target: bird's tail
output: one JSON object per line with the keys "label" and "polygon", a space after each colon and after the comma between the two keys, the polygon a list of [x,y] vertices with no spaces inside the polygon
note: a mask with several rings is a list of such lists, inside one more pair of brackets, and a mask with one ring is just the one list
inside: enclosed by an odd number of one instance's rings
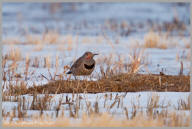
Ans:
{"label": "bird's tail", "polygon": [[65,74],[71,74],[72,72],[73,71],[69,71]]}

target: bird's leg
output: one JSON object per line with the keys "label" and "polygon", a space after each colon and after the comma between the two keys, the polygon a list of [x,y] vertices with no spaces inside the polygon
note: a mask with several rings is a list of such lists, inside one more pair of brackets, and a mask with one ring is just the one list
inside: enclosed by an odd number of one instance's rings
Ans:
{"label": "bird's leg", "polygon": [[83,81],[87,81],[86,76],[83,76]]}
{"label": "bird's leg", "polygon": [[90,82],[91,80],[92,82],[91,75],[88,76]]}
{"label": "bird's leg", "polygon": [[74,76],[75,80],[77,80],[76,76]]}
{"label": "bird's leg", "polygon": [[87,81],[88,81],[88,77],[87,79],[88,76],[84,76],[84,80]]}
{"label": "bird's leg", "polygon": [[89,76],[87,76],[87,81],[89,81]]}

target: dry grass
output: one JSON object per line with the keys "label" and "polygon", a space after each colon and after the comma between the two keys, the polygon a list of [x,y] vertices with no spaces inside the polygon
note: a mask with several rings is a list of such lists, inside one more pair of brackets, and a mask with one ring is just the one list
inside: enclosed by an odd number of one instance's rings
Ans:
{"label": "dry grass", "polygon": [[[27,45],[32,44],[37,45],[34,50],[37,51],[38,51],[42,50],[46,43],[47,44],[54,44],[58,45],[58,50],[70,50],[74,49],[74,48],[73,44],[78,42],[77,40],[82,43],[105,43],[109,44],[114,50],[114,45],[120,43],[118,42],[122,42],[119,39],[119,34],[113,42],[105,33],[105,30],[104,32],[101,32],[105,34],[101,34],[95,37],[93,37],[85,36],[81,38],[76,38],[79,36],[67,34],[69,35],[63,35],[59,34],[57,30],[46,30],[48,31],[44,32],[40,35],[31,34],[28,32],[26,32],[25,38],[21,40],[16,38],[7,38],[3,40],[3,43],[6,44],[20,44]],[[142,47],[147,48],[161,48],[159,49],[175,48],[176,46],[180,46],[178,44],[179,41],[175,40],[174,39],[167,31],[166,33],[159,31],[161,32],[153,31],[148,31],[144,36],[144,43]],[[124,33],[128,33],[127,36],[130,32],[129,33],[130,30],[125,23],[122,23],[122,28],[126,28],[127,30],[124,32],[124,29],[123,32]],[[186,41],[184,46],[186,47],[184,48],[190,48],[190,43]],[[182,37],[180,38],[184,39],[186,38]]]}
{"label": "dry grass", "polygon": [[42,44],[43,43],[41,37],[38,35],[33,35],[27,34],[25,38],[25,43],[28,44],[33,44],[37,45],[38,44]]}
{"label": "dry grass", "polygon": [[[113,51],[114,53],[115,51],[115,44],[120,43],[120,41],[118,35],[114,41],[113,41],[105,34],[94,37],[89,37],[77,38],[80,36],[66,35],[61,35],[55,30],[48,30],[45,32],[41,34],[43,35],[36,35],[27,33],[24,40],[19,40],[18,38],[16,43],[16,41],[10,42],[9,40],[11,39],[7,38],[2,41],[6,44],[18,44],[27,45],[32,44],[36,45],[34,49],[34,51],[40,51],[44,48],[46,44],[52,44],[57,45],[57,49],[60,51],[71,51],[72,49],[76,49],[78,43],[105,43],[109,44]],[[173,38],[175,37],[171,37],[168,32],[166,33],[159,33],[152,31],[150,31],[144,35],[144,43],[141,45],[140,45],[136,47],[143,48],[159,48],[161,49],[174,48],[177,46],[179,46],[178,41]],[[189,48],[190,47],[190,43],[186,42],[185,44],[185,48]],[[123,22],[121,26],[125,26]]]}
{"label": "dry grass", "polygon": [[141,68],[145,68],[148,63],[148,56],[145,52],[145,49],[141,48],[138,48],[136,44],[136,46],[132,46],[132,48],[130,52],[126,58],[124,55],[119,54],[115,55],[111,53],[109,56],[105,56],[101,57],[95,61],[98,63],[96,64],[100,65],[100,73],[98,73],[98,78],[108,78],[112,76],[121,74],[122,73],[132,74],[137,73],[143,69]]}
{"label": "dry grass", "polygon": [[45,44],[55,44],[61,42],[63,42],[61,38],[60,37],[59,33],[55,30],[48,30],[44,32],[43,31],[42,35],[39,35],[31,34],[27,31],[26,30],[26,34],[24,38],[24,39],[21,40],[17,38],[7,38],[3,40],[3,43],[6,44],[15,44],[13,45],[17,44],[28,45],[30,44],[39,45],[33,50],[37,51],[41,50]]}
{"label": "dry grass", "polygon": [[22,41],[17,38],[19,37],[8,37],[10,38],[3,39],[2,42],[4,44],[20,44],[21,42]]}
{"label": "dry grass", "polygon": [[129,64],[130,68],[129,69],[130,72],[128,73],[137,73],[143,65],[149,64],[148,63],[147,57],[149,57],[145,54],[144,49],[141,49],[136,47],[134,48],[133,48],[130,55],[129,55],[131,62]]}
{"label": "dry grass", "polygon": [[176,47],[177,43],[174,41],[169,37],[165,34],[166,35],[156,33],[152,31],[148,33],[144,36],[144,43],[143,47],[146,48],[155,48],[166,49],[172,47]]}
{"label": "dry grass", "polygon": [[160,38],[158,35],[153,32],[149,32],[151,33],[146,34],[144,38],[145,42],[145,45],[143,45],[147,48],[154,48],[158,47],[159,42]]}
{"label": "dry grass", "polygon": [[191,104],[190,100],[190,96],[188,96],[187,100],[183,100],[183,99],[178,100],[178,107],[175,109],[182,110],[190,110],[190,102]]}
{"label": "dry grass", "polygon": [[[162,117],[156,118],[158,119],[146,118],[143,114],[139,114],[131,120],[127,120],[125,119],[121,120],[111,117],[111,115],[105,113],[99,116],[97,115],[88,116],[86,115],[84,115],[82,120],[75,122],[70,122],[70,119],[63,117],[65,118],[57,118],[56,120],[52,121],[49,120],[35,119],[32,121],[28,121],[8,122],[4,122],[3,120],[3,127],[162,127],[166,126],[173,127],[179,127],[184,126],[186,127],[190,125],[190,116],[178,115],[176,115],[176,113],[169,114],[171,115],[167,118],[171,120],[170,121],[168,125],[166,125],[164,120]],[[184,121],[183,117],[184,117],[188,120],[186,121]]]}
{"label": "dry grass", "polygon": [[41,44],[38,44],[35,46],[34,51],[42,51],[44,47],[44,44],[40,43]]}
{"label": "dry grass", "polygon": [[[62,96],[56,100],[59,101],[56,106],[50,106],[55,102],[53,99],[54,95],[45,94],[42,96],[40,96],[36,93],[32,95],[32,101],[27,100],[24,96],[18,96],[16,100],[19,104],[11,110],[13,111],[5,113],[5,108],[2,112],[3,120],[3,127],[37,127],[69,127],[73,126],[78,127],[147,127],[178,126],[189,126],[190,122],[190,115],[185,113],[181,113],[178,111],[184,110],[188,111],[191,109],[185,106],[189,105],[188,101],[185,102],[184,100],[178,101],[178,105],[175,110],[170,110],[170,104],[164,105],[164,103],[159,103],[159,97],[155,94],[148,97],[148,103],[145,111],[139,104],[135,104],[137,100],[133,102],[130,108],[123,106],[123,102],[127,94],[117,95],[119,94],[114,95],[110,94],[105,94],[105,101],[102,106],[97,104],[100,98],[96,98],[95,102],[87,100],[85,96],[74,94],[70,97],[66,96],[65,102]],[[114,115],[115,112],[110,111],[116,108],[121,109],[122,115],[120,118]],[[29,115],[27,114],[27,110],[38,110],[40,114]],[[56,111],[52,114],[47,114],[43,112],[48,110],[52,110]],[[102,112],[101,108],[107,109],[107,112]],[[82,101],[85,101],[84,107],[82,107]],[[80,113],[80,112],[84,108],[87,110]],[[31,118],[31,121],[26,120],[25,118]],[[66,104],[66,109],[61,107]],[[16,118],[20,119],[17,121],[13,120]],[[128,112],[128,110],[132,110],[132,113]],[[158,111],[158,108],[162,108],[163,109]],[[66,112],[69,116],[64,115]],[[105,103],[107,101],[112,103]],[[11,118],[8,121],[7,118]]]}
{"label": "dry grass", "polygon": [[[113,92],[159,91],[166,91],[189,92],[190,88],[190,76],[185,76],[181,74],[177,76],[146,74],[148,75],[138,74],[142,67],[146,65],[148,61],[143,48],[157,48],[164,49],[176,47],[177,43],[170,38],[170,33],[175,30],[186,30],[187,26],[176,17],[169,23],[164,23],[159,29],[160,34],[152,31],[148,33],[144,36],[144,46],[136,45],[128,55],[128,59],[120,55],[104,57],[97,61],[101,65],[100,70],[99,81],[87,81],[83,80],[72,81],[69,76],[66,81],[62,79],[66,76],[66,72],[69,68],[68,66],[64,66],[64,70],[62,75],[58,75],[60,80],[56,81],[57,73],[59,66],[58,56],[56,59],[54,66],[49,56],[43,58],[43,60],[37,57],[33,59],[29,59],[26,55],[23,71],[19,73],[16,72],[18,67],[17,61],[22,60],[22,54],[20,49],[14,46],[8,52],[3,58],[2,66],[3,70],[2,100],[4,101],[17,102],[18,104],[11,112],[5,113],[5,109],[2,110],[3,122],[3,126],[8,127],[40,126],[41,127],[64,127],[68,126],[83,127],[130,127],[179,126],[189,126],[190,120],[190,116],[183,113],[182,114],[176,113],[180,110],[190,110],[190,99],[188,96],[187,100],[179,100],[178,105],[173,112],[168,110],[168,105],[159,105],[159,96],[152,96],[148,99],[147,104],[146,111],[141,110],[140,106],[133,103],[131,108],[125,107],[123,105],[123,100],[127,94],[120,96],[118,94],[115,96],[106,94],[103,106],[109,112],[103,113],[99,106],[99,98],[94,102],[88,101],[82,96],[78,95],[78,93],[90,93]],[[17,38],[8,38],[3,40],[3,44],[20,44],[27,45],[32,44],[36,45],[33,51],[40,51],[48,44],[52,44],[57,45],[58,50],[65,51],[65,50],[70,51],[75,48],[75,44],[79,42],[86,43],[96,42],[97,43],[107,43],[112,49],[115,54],[115,45],[121,41],[117,38],[115,42],[105,35],[94,37],[85,37],[80,40],[78,36],[68,35],[60,35],[56,30],[48,30],[40,35],[34,35],[27,32],[24,41]],[[143,28],[146,23],[141,23],[140,25],[130,24],[124,20],[120,23],[112,19],[106,22],[103,26],[103,30],[114,32],[119,36],[127,36],[134,31],[135,27]],[[30,67],[34,67],[36,68],[43,67],[48,69],[50,79],[45,78],[50,81],[48,84],[41,86],[34,85],[29,89],[26,82],[34,73],[34,71],[29,71]],[[50,94],[57,94],[60,93],[71,93],[72,97],[66,96],[64,103],[62,97],[57,100],[58,102],[55,107],[50,106],[54,103],[52,100],[53,96]],[[115,118],[110,111],[116,108],[121,108],[124,116],[120,118]],[[56,13],[58,8],[60,10],[60,4],[51,4],[50,9],[50,13]],[[36,116],[31,116],[27,114],[27,110],[35,110],[40,112],[40,114]],[[190,59],[190,52],[184,55],[178,55],[178,61],[185,59]],[[86,101],[86,111],[81,117],[80,113],[82,108],[81,101]],[[53,114],[57,118],[53,118],[52,114],[50,116],[43,112],[48,110],[52,110],[56,113]],[[22,94],[32,95],[32,101],[27,100]],[[56,67],[56,72],[52,75],[50,72],[50,67]],[[161,29],[168,31],[165,35],[161,34]],[[190,43],[187,42],[184,47],[186,48],[190,48]],[[70,118],[63,115],[64,111],[68,113]],[[26,121],[25,118],[32,118],[32,121]],[[112,60],[113,57],[118,58],[117,62]],[[76,5],[72,5],[72,10],[76,9]],[[68,107],[63,110],[62,109],[63,104]],[[19,118],[19,121],[14,121],[13,118]],[[12,60],[11,64],[7,64],[8,60]],[[183,73],[183,67],[181,67],[180,73]],[[8,85],[4,84],[6,80],[10,84]],[[163,108],[159,113],[157,108]],[[106,64],[106,69],[102,66]],[[7,122],[6,118],[11,118]],[[111,102],[108,106],[107,101]],[[44,94],[40,97],[38,94]],[[71,118],[75,121],[71,122]],[[17,83],[12,83],[13,80]],[[132,110],[131,114],[128,112]]]}
{"label": "dry grass", "polygon": [[47,43],[53,44],[58,42],[59,36],[58,32],[54,31],[48,31],[48,32],[43,34],[43,40],[46,44]]}
{"label": "dry grass", "polygon": [[[97,126],[102,127],[116,127],[120,126],[124,127],[129,126],[135,127],[156,126],[189,126],[189,115],[177,114],[174,112],[167,114],[167,109],[157,113],[157,108],[165,106],[163,105],[158,105],[159,97],[155,96],[148,100],[147,111],[147,116],[139,109],[139,105],[133,104],[131,115],[128,111],[131,109],[123,106],[123,97],[116,95],[115,99],[112,99],[112,96],[105,96],[104,108],[108,107],[108,111],[115,108],[122,108],[125,118],[122,117],[122,120],[117,119],[109,113],[102,113],[98,103],[99,100],[93,103],[86,101],[86,108],[87,110],[82,117],[80,115],[81,107],[80,102],[85,99],[81,96],[74,98],[75,97],[70,98],[66,97],[66,101],[62,103],[62,98],[59,99],[59,103],[55,107],[51,107],[52,101],[52,96],[49,94],[68,93],[72,93],[74,97],[74,93],[90,93],[113,92],[125,92],[148,91],[170,91],[185,92],[190,90],[190,85],[189,76],[180,75],[180,76],[146,74],[148,75],[138,74],[142,67],[146,65],[148,62],[144,49],[136,45],[129,54],[129,58],[127,61],[125,57],[117,55],[118,61],[113,61],[114,56],[112,54],[107,57],[100,58],[97,62],[101,65],[100,69],[99,81],[74,81],[70,80],[70,76],[65,80],[62,79],[66,76],[66,72],[69,68],[68,66],[64,66],[64,70],[62,75],[56,75],[59,67],[59,59],[57,55],[56,60],[54,65],[49,56],[43,58],[43,60],[37,57],[31,60],[27,55],[26,58],[22,73],[16,73],[18,66],[17,61],[22,59],[21,54],[19,49],[10,50],[9,54],[5,55],[2,62],[3,72],[3,80],[9,82],[9,85],[3,84],[2,88],[3,92],[2,97],[4,101],[18,102],[18,107],[15,107],[12,112],[5,113],[5,108],[2,112],[4,120],[2,126],[44,126],[59,127],[68,126],[89,127],[93,127]],[[44,77],[51,83],[41,86],[34,85],[29,89],[25,80],[26,80],[35,73],[29,70],[31,66],[36,68],[43,67],[48,69],[49,74],[48,78]],[[54,44],[60,42],[58,34],[56,33],[52,35],[53,31],[48,33],[45,33],[43,37],[38,38],[28,36],[28,42],[38,45],[35,48],[36,51],[41,51],[45,44]],[[163,46],[164,44],[159,43],[160,37],[157,35],[150,33],[146,38],[145,47],[158,48],[166,49],[170,46]],[[74,39],[71,35],[67,35],[59,45],[66,45],[61,49],[69,50],[73,49],[73,44],[78,41],[78,38]],[[40,115],[35,118],[36,123],[29,121],[25,121],[25,118],[33,116],[27,116],[27,110],[36,110],[40,111]],[[75,124],[70,122],[70,119],[61,114],[62,109],[62,105],[68,105],[68,110],[66,110],[70,115],[70,117],[76,120],[77,118],[83,118]],[[179,106],[174,109],[178,110],[189,110],[190,106],[189,97],[187,101],[181,100],[177,101]],[[43,111],[51,110],[55,111],[56,121],[53,121],[52,116],[47,116]],[[32,94],[32,102],[21,96],[23,94]],[[52,75],[50,72],[50,67],[56,67],[56,72]],[[115,50],[114,43],[108,40],[108,44]],[[7,64],[7,60],[13,60],[12,64]],[[105,104],[109,99],[112,103],[109,105]],[[96,40],[101,41],[105,40],[100,37]],[[13,118],[19,118],[19,121],[15,122]],[[11,121],[4,121],[10,116]],[[87,42],[90,42],[89,39],[83,39]],[[41,97],[37,96],[40,94],[45,94]],[[16,79],[16,84],[11,83]],[[106,64],[106,69],[102,66]],[[4,69],[8,66],[8,70]],[[58,82],[55,78],[59,78]],[[171,121],[166,121],[168,119]]]}
{"label": "dry grass", "polygon": [[[127,61],[123,56],[119,55],[118,60],[113,63],[113,56],[111,53],[110,57],[105,57],[97,61],[101,63],[100,68],[100,73],[98,73],[98,81],[70,81],[70,76],[67,76],[65,73],[68,69],[68,65],[64,67],[64,74],[57,75],[58,67],[58,57],[57,57],[54,65],[49,56],[43,58],[45,61],[41,61],[38,57],[31,59],[27,56],[26,56],[24,68],[22,73],[17,73],[16,70],[18,66],[15,60],[12,64],[9,65],[9,70],[3,72],[3,80],[9,80],[9,86],[7,88],[10,94],[22,94],[31,93],[35,91],[41,93],[46,90],[49,93],[84,93],[85,91],[90,93],[107,92],[120,92],[149,91],[153,90],[158,91],[175,91],[180,92],[189,91],[190,84],[189,81],[189,76],[185,76],[181,74],[182,76],[157,75],[150,74],[146,75],[141,74],[137,74],[140,69],[147,63],[147,57],[144,53],[144,49],[133,48],[129,55],[129,60]],[[41,76],[51,82],[43,86],[39,86],[27,89],[27,83],[22,79],[26,80],[35,73],[34,71],[30,71],[28,67],[42,67],[47,68],[49,73],[49,77]],[[4,56],[2,65],[4,70],[6,66],[7,60]],[[56,72],[52,74],[50,72],[50,68],[56,67]],[[12,82],[16,77],[16,84],[12,84]],[[5,84],[3,84],[3,89],[6,89]],[[181,67],[181,73],[183,72],[183,67]],[[63,80],[64,76],[68,80]],[[108,66],[104,69],[104,65]],[[56,81],[56,78],[60,80]],[[78,87],[75,86],[78,85]]]}
{"label": "dry grass", "polygon": [[8,60],[18,61],[22,59],[22,56],[21,51],[18,47],[14,46],[10,46],[10,47],[7,54],[5,54],[5,58]]}
{"label": "dry grass", "polygon": [[43,33],[42,36],[37,35],[27,34],[25,40],[26,44],[32,44],[39,45],[39,47],[42,47],[42,45],[40,46],[39,44],[53,44],[57,43],[59,38],[59,34],[55,31],[53,31],[49,30],[49,31]]}
{"label": "dry grass", "polygon": [[120,118],[114,117],[111,114],[107,113],[100,113],[100,114],[92,112],[91,114],[87,115],[87,113],[83,113],[81,119],[73,119],[73,122],[71,122],[71,119],[62,115],[63,116],[59,116],[55,119],[51,118],[48,114],[48,116],[43,114],[39,116],[32,117],[32,121],[26,121],[21,119],[18,121],[7,121],[3,120],[3,126],[6,127],[166,127],[164,126],[173,127],[179,127],[183,126],[186,127],[190,125],[190,115],[188,115],[184,113],[180,114],[176,113],[176,111],[171,111],[163,110],[155,114],[150,114],[146,115],[141,111],[136,111],[135,115],[129,119],[124,118],[124,117]]}
{"label": "dry grass", "polygon": [[[149,81],[152,79],[140,78],[141,77],[150,77],[146,75],[131,74],[125,75],[121,74],[107,79],[101,80],[100,79],[101,83],[95,82],[77,81],[71,82],[73,81],[64,82],[60,81],[51,83],[49,83],[47,89],[43,86],[39,87],[34,86],[34,87],[27,89],[24,82],[15,86],[13,85],[9,85],[9,91],[3,91],[3,101],[19,102],[17,107],[16,107],[10,112],[5,113],[5,108],[2,112],[3,120],[3,126],[8,127],[12,126],[17,127],[31,126],[32,127],[36,126],[41,127],[65,127],[69,126],[84,127],[116,127],[120,126],[125,127],[131,126],[135,127],[158,126],[189,126],[189,116],[182,114],[177,114],[173,112],[167,115],[167,109],[163,109],[162,111],[157,113],[156,109],[161,107],[163,108],[167,106],[163,105],[158,105],[159,100],[159,96],[153,96],[149,97],[148,101],[147,110],[147,114],[139,108],[141,107],[133,103],[132,106],[132,112],[131,114],[127,111],[131,109],[123,106],[123,100],[127,94],[121,95],[116,94],[116,96],[110,95],[105,94],[105,101],[102,106],[107,109],[108,113],[103,113],[98,104],[99,98],[94,102],[87,101],[85,97],[73,93],[80,93],[83,87],[83,93],[91,92],[91,89],[94,89],[94,91],[99,90],[98,92],[108,91],[109,87],[103,86],[105,82],[108,86],[112,86],[112,91],[118,91],[122,88],[126,88],[120,81],[126,81],[126,85],[129,81],[127,83],[127,78],[134,80],[128,85],[135,89],[139,89],[134,86],[138,83],[139,88],[146,88],[140,84],[146,84],[148,86],[147,82],[149,82],[149,86],[155,80]],[[58,93],[62,93],[62,90],[66,91],[67,90],[72,93],[72,97],[67,96],[64,102],[63,100],[63,96],[58,99],[59,101],[55,107],[51,106],[55,101],[53,100],[54,96],[49,93],[57,94]],[[121,108],[124,113],[125,118],[118,119],[112,116],[110,111],[115,108]],[[182,100],[178,101],[178,107],[174,108],[177,110],[189,110],[190,108],[189,97],[187,102]],[[171,80],[171,76],[161,76],[157,75],[156,78],[157,82],[154,83],[155,88],[159,81],[159,77],[162,77],[162,86],[166,84],[166,89],[169,84],[171,88],[176,86],[172,86],[172,82],[165,83],[165,79]],[[31,116],[27,115],[27,110],[35,110],[41,112],[36,116]],[[32,101],[30,101],[20,94],[26,93],[30,93],[25,91],[30,91],[32,94]],[[86,111],[82,117],[79,112],[82,110],[81,102],[85,100]],[[46,114],[43,112],[48,110],[52,110],[56,113],[49,115]],[[174,79],[173,83],[177,80],[179,81],[175,83],[180,86],[179,82],[185,79],[178,80],[180,79]],[[68,119],[64,114],[64,112],[68,112],[70,114]],[[70,123],[72,117],[78,123]],[[32,118],[32,121],[25,121],[25,118]],[[68,108],[62,109],[62,105],[67,105]],[[20,119],[18,121],[14,121],[15,117]],[[111,101],[111,104],[107,104],[106,101]],[[43,94],[42,96],[39,96],[39,92]],[[122,89],[123,93],[127,89]],[[140,80],[141,83],[139,83],[136,79]],[[10,117],[9,121],[5,120]],[[121,87],[116,87],[117,84]],[[152,78],[156,76],[151,75]],[[50,92],[51,89],[54,92]],[[53,118],[54,115],[57,118]],[[64,84],[67,82],[69,84]],[[45,124],[48,122],[50,124]],[[159,87],[160,89],[163,87]]]}
{"label": "dry grass", "polygon": [[27,89],[22,89],[21,91],[20,87],[14,86],[13,85],[11,89],[8,89],[10,93],[17,94],[30,94],[35,92],[40,93],[46,92],[51,94],[60,93],[84,93],[84,92],[89,93],[93,93],[114,92],[128,92],[149,91],[166,91],[185,92],[189,92],[190,90],[190,78],[191,77],[182,75],[178,76],[164,75],[154,75],[134,74],[122,74],[120,75],[112,76],[108,78],[104,78],[100,80],[96,81],[89,81],[81,80],[83,81],[64,80],[60,80],[54,81],[54,77],[50,77],[52,78],[50,83],[40,86],[31,87]]}
{"label": "dry grass", "polygon": [[190,61],[190,55],[191,57],[190,53],[192,53],[190,51],[182,50],[183,51],[179,51],[176,55],[176,59],[179,63],[180,62],[185,60]]}

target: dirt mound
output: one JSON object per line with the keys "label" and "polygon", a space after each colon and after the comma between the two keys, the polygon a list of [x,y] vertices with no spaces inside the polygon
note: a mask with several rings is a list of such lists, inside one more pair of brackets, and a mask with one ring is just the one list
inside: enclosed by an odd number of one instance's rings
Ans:
{"label": "dirt mound", "polygon": [[49,93],[53,94],[58,93],[92,93],[113,92],[129,92],[150,91],[157,91],[162,92],[166,91],[183,92],[189,92],[190,90],[190,76],[183,76],[185,75],[180,76],[166,75],[146,74],[122,74],[108,78],[102,79],[97,81],[93,81],[77,80],[78,81],[72,80],[60,80],[48,83],[48,84],[40,86],[32,87],[27,89],[24,94],[35,93]]}

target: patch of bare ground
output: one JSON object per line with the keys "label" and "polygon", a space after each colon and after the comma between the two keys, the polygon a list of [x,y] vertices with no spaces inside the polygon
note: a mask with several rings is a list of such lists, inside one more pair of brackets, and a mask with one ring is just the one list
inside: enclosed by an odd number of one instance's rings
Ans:
{"label": "patch of bare ground", "polygon": [[92,93],[113,92],[129,92],[150,91],[155,91],[162,92],[166,91],[175,92],[189,92],[190,90],[190,77],[185,75],[176,76],[170,75],[145,74],[121,74],[119,75],[113,76],[109,78],[103,78],[97,81],[74,80],[59,80],[45,84],[47,85],[37,86],[31,87],[25,90],[23,90],[22,94],[43,93],[49,93],[53,94],[58,93]]}

